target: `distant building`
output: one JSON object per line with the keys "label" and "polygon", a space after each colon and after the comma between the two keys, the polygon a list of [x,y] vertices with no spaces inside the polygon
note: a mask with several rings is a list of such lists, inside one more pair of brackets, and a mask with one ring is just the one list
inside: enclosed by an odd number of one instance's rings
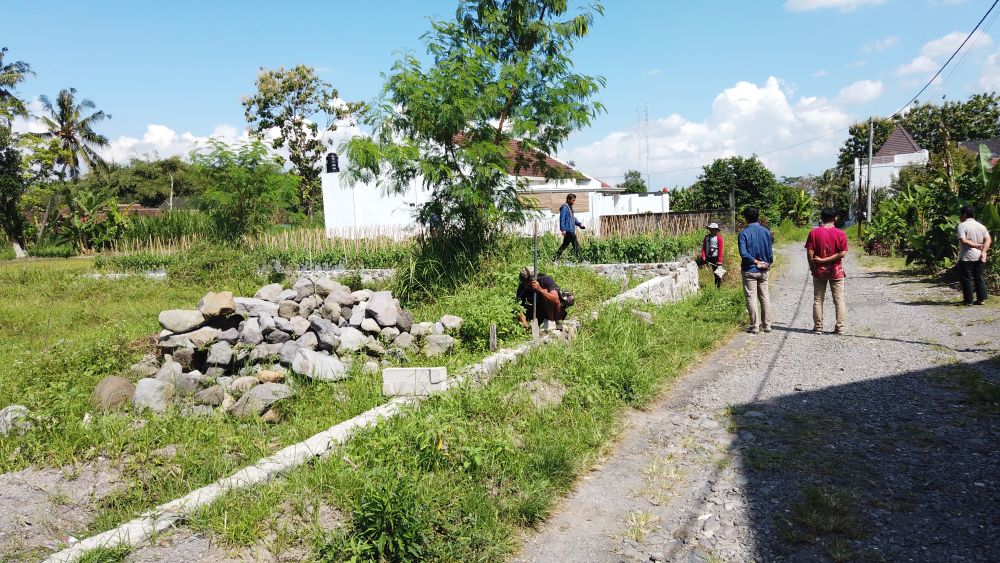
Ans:
{"label": "distant building", "polygon": [[[898,176],[899,172],[904,166],[916,164],[926,164],[929,160],[929,152],[925,149],[921,149],[907,130],[898,124],[888,138],[872,158],[871,175],[871,186],[873,190],[889,187]],[[860,159],[856,158],[854,164],[854,186],[866,186],[868,182],[868,158]]]}
{"label": "distant building", "polygon": [[990,163],[991,165],[995,165],[998,160],[1000,160],[1000,138],[995,138],[991,139],[986,139],[967,141],[963,141],[956,143],[960,147],[969,150],[978,155],[980,150],[980,145],[985,145],[991,154]]}
{"label": "distant building", "polygon": [[[526,183],[525,202],[538,211],[540,232],[558,231],[558,211],[570,192],[578,196],[573,209],[578,219],[592,230],[599,230],[600,216],[648,213],[667,213],[669,209],[669,194],[656,192],[644,194],[624,194],[623,189],[612,186],[578,170],[572,166],[548,155],[530,154],[515,141],[509,144],[509,155],[512,163],[508,171],[509,176]],[[416,226],[415,215],[419,207],[428,201],[430,191],[423,187],[421,178],[416,178],[402,194],[387,194],[384,188],[360,183],[352,187],[341,184],[341,172],[322,174],[322,185],[325,225],[329,236],[342,236],[354,233],[369,236],[379,234],[403,236],[413,231]],[[549,169],[558,170],[563,179],[546,179],[543,167],[538,164],[539,155]]]}

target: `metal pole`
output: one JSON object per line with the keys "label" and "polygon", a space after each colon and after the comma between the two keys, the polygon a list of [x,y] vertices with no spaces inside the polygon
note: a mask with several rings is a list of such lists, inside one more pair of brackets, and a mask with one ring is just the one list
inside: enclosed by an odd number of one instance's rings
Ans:
{"label": "metal pole", "polygon": [[737,231],[736,220],[736,215],[735,192],[735,187],[731,187],[729,197],[729,201],[731,212],[731,228],[733,229],[733,233]]}
{"label": "metal pole", "polygon": [[873,150],[873,118],[870,117],[869,122],[868,160],[868,172],[866,180],[867,198],[866,222],[870,223],[872,218],[872,202],[871,181]]}
{"label": "metal pole", "polygon": [[[533,281],[537,281],[538,277],[538,223],[535,219],[533,233]],[[537,291],[532,287],[533,305],[533,318],[531,323],[533,339],[537,341],[540,335],[537,312],[538,298]]]}

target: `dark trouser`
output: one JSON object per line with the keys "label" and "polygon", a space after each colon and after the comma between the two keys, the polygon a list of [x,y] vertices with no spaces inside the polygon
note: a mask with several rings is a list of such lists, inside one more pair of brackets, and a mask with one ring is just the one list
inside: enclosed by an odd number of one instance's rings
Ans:
{"label": "dark trouser", "polygon": [[985,263],[978,260],[976,261],[959,261],[958,266],[964,301],[967,304],[973,304],[973,289],[975,289],[975,296],[978,301],[985,301],[987,298],[987,291],[984,276],[984,271]]}
{"label": "dark trouser", "polygon": [[580,246],[575,232],[565,232],[562,244],[555,255],[555,259],[559,259],[566,248],[572,244],[575,256],[578,261],[581,259],[580,254]]}
{"label": "dark trouser", "polygon": [[699,267],[703,266],[707,264],[712,266],[713,273],[715,280],[715,284],[717,288],[721,287],[722,278],[714,274],[714,269],[720,264],[716,261],[703,259],[699,257],[696,260],[696,262]]}

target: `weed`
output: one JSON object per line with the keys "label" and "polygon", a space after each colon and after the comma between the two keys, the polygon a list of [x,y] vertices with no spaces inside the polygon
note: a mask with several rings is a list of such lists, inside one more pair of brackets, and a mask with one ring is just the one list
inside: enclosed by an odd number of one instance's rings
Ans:
{"label": "weed", "polygon": [[[846,490],[831,486],[809,485],[801,491],[800,498],[790,505],[791,519],[783,520],[784,527],[791,526],[799,532],[791,531],[787,538],[836,535],[852,539],[858,539],[868,536],[869,528],[858,511],[856,495]],[[799,540],[792,543],[801,543]]]}
{"label": "weed", "polygon": [[627,514],[625,522],[624,536],[640,543],[647,535],[655,531],[657,528],[656,522],[660,519],[656,516],[644,511],[634,511]]}
{"label": "weed", "polygon": [[126,545],[115,548],[111,548],[101,547],[90,550],[84,553],[79,559],[79,563],[118,563],[126,560],[129,551]]}

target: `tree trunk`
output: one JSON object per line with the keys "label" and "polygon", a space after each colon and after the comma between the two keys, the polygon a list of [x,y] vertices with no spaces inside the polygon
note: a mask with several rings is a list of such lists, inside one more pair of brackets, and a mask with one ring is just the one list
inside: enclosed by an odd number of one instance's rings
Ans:
{"label": "tree trunk", "polygon": [[27,254],[20,244],[16,241],[11,241],[12,245],[15,256],[18,259],[22,259],[27,257]]}

